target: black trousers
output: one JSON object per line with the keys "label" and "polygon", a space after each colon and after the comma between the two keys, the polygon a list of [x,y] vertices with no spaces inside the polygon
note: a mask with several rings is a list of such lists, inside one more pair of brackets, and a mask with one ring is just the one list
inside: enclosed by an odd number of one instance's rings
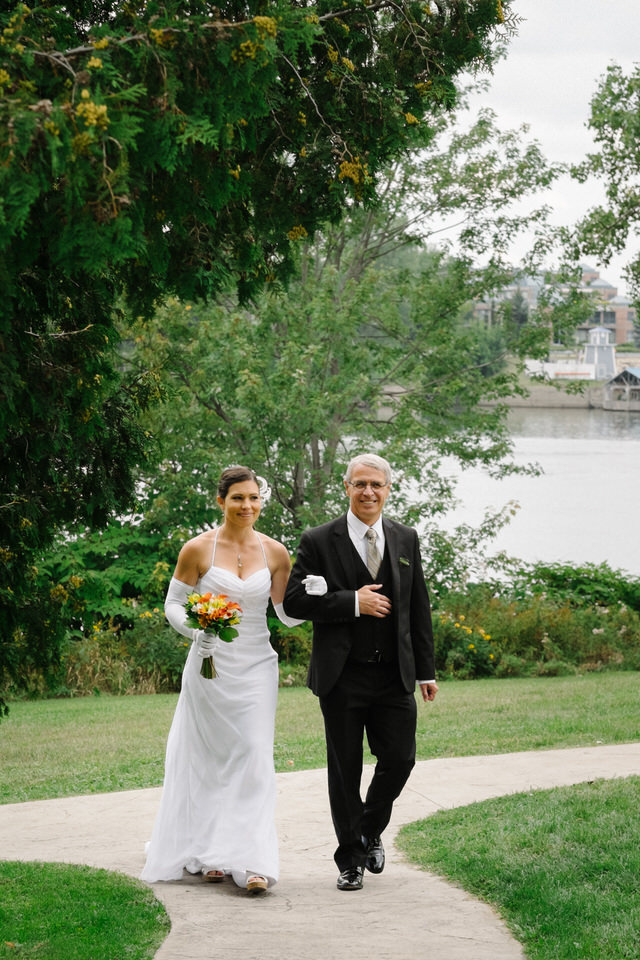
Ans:
{"label": "black trousers", "polygon": [[[333,856],[340,871],[355,865],[364,865],[366,854],[362,836],[369,839],[380,836],[390,819],[394,800],[399,796],[415,763],[416,702],[413,692],[407,693],[402,685],[396,666],[382,663],[349,663],[333,689],[319,700],[324,719],[327,748],[328,780],[331,815],[339,844]],[[363,765],[363,740],[365,732],[371,753],[377,758],[374,775],[363,802],[361,796],[361,781]]]}

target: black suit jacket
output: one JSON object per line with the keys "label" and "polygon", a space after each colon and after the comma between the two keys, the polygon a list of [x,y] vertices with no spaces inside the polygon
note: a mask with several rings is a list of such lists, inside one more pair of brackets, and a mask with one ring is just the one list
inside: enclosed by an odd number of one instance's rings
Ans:
{"label": "black suit jacket", "polygon": [[[313,643],[308,684],[316,695],[325,696],[336,683],[350,654],[356,617],[354,593],[357,588],[356,560],[345,515],[319,527],[304,532],[301,538],[296,559],[284,598],[285,613],[294,617],[313,621]],[[383,518],[386,549],[390,559],[394,601],[391,614],[393,620],[401,680],[407,692],[414,690],[417,679],[430,680],[435,678],[434,649],[429,597],[424,577],[416,531],[397,522]],[[307,595],[302,581],[308,574],[321,575],[327,580],[328,593],[321,597]]]}

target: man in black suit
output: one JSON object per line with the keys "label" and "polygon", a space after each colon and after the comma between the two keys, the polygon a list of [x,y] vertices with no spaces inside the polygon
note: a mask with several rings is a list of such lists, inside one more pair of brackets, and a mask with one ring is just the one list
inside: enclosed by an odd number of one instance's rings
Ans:
{"label": "man in black suit", "polygon": [[[361,890],[365,867],[375,874],[383,871],[385,856],[381,836],[390,819],[393,805],[415,764],[416,702],[414,692],[417,681],[424,701],[435,699],[436,692],[433,638],[429,600],[424,578],[416,530],[382,517],[382,510],[391,488],[391,470],[387,461],[376,455],[363,454],[349,462],[344,481],[350,506],[346,515],[303,533],[284,599],[286,614],[313,621],[313,642],[308,684],[319,699],[325,723],[330,805],[338,845],[334,855],[339,871],[338,890]],[[365,731],[370,748],[377,760],[374,775],[363,802],[360,791]]]}

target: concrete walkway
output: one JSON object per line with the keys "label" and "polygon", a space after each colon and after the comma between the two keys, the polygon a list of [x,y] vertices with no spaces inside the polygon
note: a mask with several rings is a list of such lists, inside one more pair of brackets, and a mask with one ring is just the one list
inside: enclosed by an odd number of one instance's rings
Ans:
{"label": "concrete walkway", "polygon": [[[325,770],[279,774],[278,828],[281,859],[281,881],[263,897],[249,897],[230,881],[216,885],[206,884],[200,876],[153,886],[173,922],[170,934],[156,955],[156,960],[204,960],[232,956],[247,960],[394,960],[523,960],[522,950],[490,908],[434,876],[408,865],[394,847],[392,839],[400,826],[437,811],[511,793],[594,780],[640,774],[640,743],[428,761],[419,762],[395,808],[393,821],[384,836],[388,863],[382,876],[366,875],[363,891],[339,892],[335,886],[337,871],[332,858],[334,842],[326,795]],[[116,870],[137,877],[144,863],[143,844],[150,834],[161,791],[157,788],[0,806],[0,857],[9,860],[65,861]]]}

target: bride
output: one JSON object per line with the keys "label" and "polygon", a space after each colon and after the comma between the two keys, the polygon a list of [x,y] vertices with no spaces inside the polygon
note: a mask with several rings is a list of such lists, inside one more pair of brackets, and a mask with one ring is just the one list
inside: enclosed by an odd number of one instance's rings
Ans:
{"label": "bride", "polygon": [[[176,630],[193,640],[182,677],[182,687],[167,744],[163,793],[141,878],[148,882],[181,879],[184,867],[191,873],[201,872],[207,881],[220,882],[230,875],[237,885],[253,893],[260,893],[278,881],[278,851],[274,819],[276,795],[273,746],[278,680],[277,654],[271,646],[265,612],[270,595],[279,618],[290,627],[303,622],[286,617],[281,605],[290,570],[290,558],[285,546],[254,530],[267,484],[249,468],[236,466],[225,469],[220,477],[217,500],[224,517],[222,525],[193,538],[181,549],[165,602],[166,617]],[[192,592],[225,594],[242,608],[237,637],[228,644],[215,636],[186,626],[185,601]],[[202,658],[213,655],[217,677],[208,680],[201,676]]]}

